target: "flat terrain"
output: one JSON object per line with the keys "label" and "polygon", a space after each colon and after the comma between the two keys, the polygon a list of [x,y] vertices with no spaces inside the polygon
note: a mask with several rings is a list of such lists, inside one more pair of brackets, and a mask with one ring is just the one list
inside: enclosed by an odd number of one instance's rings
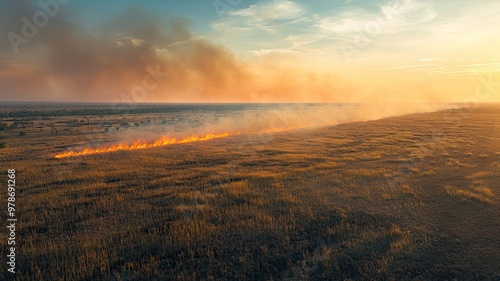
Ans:
{"label": "flat terrain", "polygon": [[[0,133],[0,159],[5,181],[7,169],[16,169],[18,227],[17,232],[17,280],[410,280],[500,280],[500,105],[480,106],[327,127],[258,135],[242,135],[205,142],[54,160],[55,154],[77,145],[108,143],[119,140],[121,130],[138,129],[174,122],[176,117],[144,112],[104,116],[97,114],[60,115],[48,117],[21,115],[2,119],[4,126]],[[7,239],[0,239],[2,257],[6,257]],[[4,262],[0,270],[3,275],[9,277]]]}

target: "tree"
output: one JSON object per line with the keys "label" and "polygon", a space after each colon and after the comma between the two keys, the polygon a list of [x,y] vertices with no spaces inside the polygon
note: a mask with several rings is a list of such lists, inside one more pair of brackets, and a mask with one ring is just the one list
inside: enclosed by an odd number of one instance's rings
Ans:
{"label": "tree", "polygon": [[42,131],[45,125],[45,124],[42,123],[40,124],[35,127],[40,129],[39,133],[40,135]]}
{"label": "tree", "polygon": [[83,117],[85,118],[87,122],[87,126],[90,128],[90,132],[93,133],[93,129],[91,125],[90,127],[90,122],[88,117],[86,116]]}
{"label": "tree", "polygon": [[58,132],[57,129],[54,123],[50,123],[46,125],[51,128],[51,134],[54,134],[54,131],[57,136]]}

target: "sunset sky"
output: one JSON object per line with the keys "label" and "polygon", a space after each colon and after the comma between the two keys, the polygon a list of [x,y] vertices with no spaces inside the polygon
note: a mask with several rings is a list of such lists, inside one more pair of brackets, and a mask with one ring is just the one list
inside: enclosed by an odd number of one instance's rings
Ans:
{"label": "sunset sky", "polygon": [[0,5],[0,100],[7,101],[180,102],[492,102],[500,99],[500,2],[492,0],[464,1],[405,0],[385,1],[371,0],[319,1],[253,1],[247,0],[183,1],[95,1],[42,0],[38,1],[3,1]]}

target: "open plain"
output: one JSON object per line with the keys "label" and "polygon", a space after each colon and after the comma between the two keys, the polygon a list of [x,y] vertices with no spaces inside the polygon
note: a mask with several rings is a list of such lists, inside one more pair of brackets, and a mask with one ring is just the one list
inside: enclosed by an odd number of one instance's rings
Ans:
{"label": "open plain", "polygon": [[[0,159],[4,176],[8,169],[16,169],[18,227],[17,278],[23,280],[500,280],[500,104],[486,104],[480,106],[401,116],[371,121],[301,129],[266,134],[240,135],[208,141],[138,150],[55,159],[54,155],[91,142],[95,145],[113,143],[127,127],[138,128],[161,126],[175,119],[149,112],[107,115],[99,112],[66,112],[55,114],[29,114],[20,110],[4,111],[0,136]],[[7,249],[6,239],[1,239],[0,248]]]}

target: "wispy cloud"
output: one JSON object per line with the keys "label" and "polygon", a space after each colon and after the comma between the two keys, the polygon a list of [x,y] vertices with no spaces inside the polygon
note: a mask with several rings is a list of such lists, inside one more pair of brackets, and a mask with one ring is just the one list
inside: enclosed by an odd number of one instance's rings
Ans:
{"label": "wispy cloud", "polygon": [[370,31],[380,33],[393,33],[416,29],[421,25],[436,19],[438,14],[430,4],[409,0],[401,0],[387,3],[381,6],[378,12],[369,11],[358,7],[348,8],[336,15],[323,17],[314,25],[322,32],[326,34],[349,35],[361,32],[366,33]]}
{"label": "wispy cloud", "polygon": [[[391,34],[416,29],[420,26],[434,20],[438,14],[430,4],[413,0],[400,0],[387,2],[379,7],[378,11],[370,11],[364,8],[362,4],[348,5],[338,8],[337,12],[326,14],[319,11],[312,11],[306,6],[302,6],[292,1],[276,0],[272,1],[262,1],[243,9],[227,11],[225,17],[212,24],[213,31],[224,32],[225,38],[232,36],[226,32],[231,32],[239,38],[257,38],[257,33],[263,31],[267,34],[272,34],[272,38],[259,37],[274,48],[263,48],[256,44],[256,48],[248,50],[252,55],[263,56],[268,54],[301,52],[328,55],[334,53],[330,50],[339,48],[332,45],[340,42],[357,40],[360,34],[375,32],[379,34]],[[314,49],[319,45],[323,48],[320,50]]]}
{"label": "wispy cloud", "polygon": [[252,51],[251,53],[256,56],[263,56],[272,54],[277,55],[275,54],[281,55],[294,53],[295,51],[291,49],[287,48],[280,48],[276,49],[264,49]]}
{"label": "wispy cloud", "polygon": [[230,10],[226,12],[225,17],[221,20],[212,24],[212,28],[216,30],[241,30],[255,28],[270,31],[274,30],[273,24],[277,22],[295,20],[299,18],[304,12],[301,6],[291,1],[285,0],[275,0],[273,1],[262,1],[243,9],[235,10]]}
{"label": "wispy cloud", "polygon": [[282,19],[292,19],[298,17],[303,11],[301,7],[295,3],[291,1],[283,0],[277,0],[270,2],[260,2],[245,9],[233,11],[229,11],[228,14],[231,16],[236,16],[251,17],[261,22],[269,22],[273,20]]}

